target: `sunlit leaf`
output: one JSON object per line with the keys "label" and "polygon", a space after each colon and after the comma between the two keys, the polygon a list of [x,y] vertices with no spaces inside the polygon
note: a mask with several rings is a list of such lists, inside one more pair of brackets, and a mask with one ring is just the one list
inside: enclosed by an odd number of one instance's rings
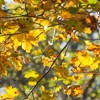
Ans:
{"label": "sunlit leaf", "polygon": [[91,4],[95,4],[99,1],[97,0],[89,0],[87,1]]}
{"label": "sunlit leaf", "polygon": [[27,71],[25,74],[25,78],[30,78],[31,77],[35,78],[39,77],[39,74],[34,70],[30,70],[32,71]]}
{"label": "sunlit leaf", "polygon": [[81,95],[83,93],[82,88],[81,86],[77,85],[73,85],[69,87],[66,87],[65,90],[65,94],[72,96],[76,96],[74,97]]}
{"label": "sunlit leaf", "polygon": [[86,33],[91,34],[91,32],[92,32],[90,28],[85,28],[84,31]]}
{"label": "sunlit leaf", "polygon": [[72,17],[71,13],[66,11],[67,12],[63,11],[65,12],[62,12],[61,16],[63,17],[61,18],[68,19],[72,18]]}
{"label": "sunlit leaf", "polygon": [[2,100],[7,99],[12,100],[17,96],[18,96],[19,93],[16,87],[8,86],[10,87],[6,87],[5,90],[6,93],[1,95],[0,98]]}

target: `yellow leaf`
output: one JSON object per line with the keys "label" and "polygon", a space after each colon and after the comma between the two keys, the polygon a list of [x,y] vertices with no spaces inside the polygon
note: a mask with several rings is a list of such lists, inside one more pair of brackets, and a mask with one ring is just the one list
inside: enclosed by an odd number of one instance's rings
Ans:
{"label": "yellow leaf", "polygon": [[75,4],[74,3],[73,1],[68,1],[70,2],[66,3],[64,7],[67,8],[71,7]]}
{"label": "yellow leaf", "polygon": [[91,77],[92,79],[93,75],[92,73],[88,73],[87,75],[90,79]]}
{"label": "yellow leaf", "polygon": [[8,95],[14,98],[14,97],[18,96],[18,92],[17,88],[10,86],[8,87],[6,87],[6,91]]}
{"label": "yellow leaf", "polygon": [[21,44],[21,42],[19,42],[17,38],[12,37],[13,43],[15,45],[13,45],[15,52],[17,49]]}
{"label": "yellow leaf", "polygon": [[59,78],[60,77],[66,79],[68,75],[68,68],[67,70],[66,66],[67,65],[63,66],[63,64],[60,66],[55,67],[56,72]]}
{"label": "yellow leaf", "polygon": [[10,86],[5,88],[6,93],[5,93],[0,96],[1,99],[0,100],[7,100],[5,99],[9,98],[9,100],[14,100],[15,97],[18,96],[19,93],[18,92],[17,88]]}
{"label": "yellow leaf", "polygon": [[49,24],[49,21],[47,20],[43,20],[41,23],[41,25],[45,26]]}
{"label": "yellow leaf", "polygon": [[0,43],[4,42],[7,38],[7,36],[0,36]]}
{"label": "yellow leaf", "polygon": [[66,40],[66,36],[65,36],[62,34],[58,34],[55,38],[58,40]]}
{"label": "yellow leaf", "polygon": [[14,65],[17,70],[21,70],[22,68],[22,63],[20,57],[14,57],[10,59],[13,61]]}
{"label": "yellow leaf", "polygon": [[76,96],[74,97],[81,95],[83,93],[82,88],[81,86],[77,85],[73,85],[69,87],[65,87],[65,94],[72,96]]}
{"label": "yellow leaf", "polygon": [[71,36],[73,40],[78,42],[79,40],[78,36],[76,36],[74,32],[71,32]]}
{"label": "yellow leaf", "polygon": [[37,38],[39,38],[38,41],[42,41],[46,40],[46,35],[47,34],[43,33]]}
{"label": "yellow leaf", "polygon": [[45,49],[45,53],[47,57],[53,56],[55,52],[54,50],[51,46],[47,46]]}
{"label": "yellow leaf", "polygon": [[89,55],[87,51],[83,50],[84,51],[78,51],[77,49],[76,53],[76,57],[72,58],[70,62],[70,63],[72,66],[83,67],[84,68],[90,66],[93,62],[93,58]]}
{"label": "yellow leaf", "polygon": [[55,88],[55,92],[59,92],[61,88],[61,86],[56,86]]}
{"label": "yellow leaf", "polygon": [[42,54],[42,51],[39,49],[35,50],[33,50],[32,53],[34,56],[38,56]]}
{"label": "yellow leaf", "polygon": [[72,17],[71,13],[67,11],[63,11],[61,15],[63,17],[61,18],[68,19],[72,18]]}
{"label": "yellow leaf", "polygon": [[23,0],[13,0],[16,2],[23,3]]}
{"label": "yellow leaf", "polygon": [[93,64],[90,65],[90,69],[93,70],[97,69],[100,65],[100,60],[95,61],[95,60],[94,58]]}
{"label": "yellow leaf", "polygon": [[44,67],[49,67],[52,63],[51,59],[47,58],[49,57],[44,57],[42,61]]}
{"label": "yellow leaf", "polygon": [[57,0],[58,4],[59,3],[63,2],[61,0]]}
{"label": "yellow leaf", "polygon": [[37,85],[36,84],[40,76],[37,71],[33,70],[29,70],[31,71],[27,71],[26,70],[25,75],[24,77],[28,79],[28,84],[31,86]]}
{"label": "yellow leaf", "polygon": [[31,86],[37,85],[35,84],[38,82],[35,81],[30,81],[27,83]]}
{"label": "yellow leaf", "polygon": [[85,40],[86,45],[91,45],[91,43],[89,41]]}
{"label": "yellow leaf", "polygon": [[27,71],[25,74],[25,78],[30,78],[31,77],[35,78],[39,77],[39,74],[34,70],[30,70],[32,71]]}
{"label": "yellow leaf", "polygon": [[3,75],[7,75],[7,71],[6,71],[9,66],[10,68],[11,64],[9,60],[8,61],[9,56],[8,56],[4,54],[5,55],[0,55],[0,77],[3,73]]}
{"label": "yellow leaf", "polygon": [[41,89],[43,91],[45,91],[45,88],[42,84]]}
{"label": "yellow leaf", "polygon": [[[53,94],[51,90],[46,90],[41,92],[45,95],[41,95],[39,98],[39,100],[51,100],[55,100],[55,99],[52,94]],[[48,98],[49,98],[50,99],[48,99]]]}
{"label": "yellow leaf", "polygon": [[94,53],[94,55],[99,56],[100,52],[100,45],[97,45],[88,41],[85,41],[85,42],[88,47],[87,49],[90,51],[93,51]]}
{"label": "yellow leaf", "polygon": [[31,48],[32,50],[32,45],[30,41],[26,40],[25,39],[22,43],[22,47],[25,51],[26,50],[27,53],[30,53]]}
{"label": "yellow leaf", "polygon": [[90,28],[86,27],[84,30],[85,33],[91,34],[91,32],[92,32]]}

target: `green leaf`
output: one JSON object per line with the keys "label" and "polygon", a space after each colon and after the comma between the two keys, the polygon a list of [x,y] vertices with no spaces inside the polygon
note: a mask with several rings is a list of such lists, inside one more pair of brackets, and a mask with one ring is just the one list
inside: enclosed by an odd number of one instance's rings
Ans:
{"label": "green leaf", "polygon": [[96,4],[98,0],[88,0],[89,4]]}

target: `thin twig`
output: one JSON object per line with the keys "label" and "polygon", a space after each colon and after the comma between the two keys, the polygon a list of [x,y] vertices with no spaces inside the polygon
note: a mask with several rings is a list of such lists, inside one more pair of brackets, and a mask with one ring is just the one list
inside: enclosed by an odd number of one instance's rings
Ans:
{"label": "thin twig", "polygon": [[50,71],[53,66],[60,55],[66,47],[68,47],[69,44],[71,40],[71,37],[67,43],[63,48],[58,54],[54,61],[52,63],[47,72],[38,80],[36,84],[27,95],[27,96],[22,99],[23,100],[27,99],[28,97],[34,90],[41,81]]}

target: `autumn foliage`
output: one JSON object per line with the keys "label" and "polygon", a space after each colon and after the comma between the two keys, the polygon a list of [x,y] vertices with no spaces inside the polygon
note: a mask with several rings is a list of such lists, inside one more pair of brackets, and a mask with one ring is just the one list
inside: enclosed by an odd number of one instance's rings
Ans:
{"label": "autumn foliage", "polygon": [[[94,89],[100,87],[99,83],[100,83],[100,41],[100,0],[15,0],[8,3],[3,0],[0,0],[0,84],[0,88],[4,87],[3,93],[0,93],[0,100],[57,100],[61,97],[61,100],[67,100],[68,97],[71,100],[75,100],[72,98],[76,98],[79,100],[85,100],[89,97],[91,99],[100,97],[100,89]],[[96,90],[92,92],[93,89]]]}

